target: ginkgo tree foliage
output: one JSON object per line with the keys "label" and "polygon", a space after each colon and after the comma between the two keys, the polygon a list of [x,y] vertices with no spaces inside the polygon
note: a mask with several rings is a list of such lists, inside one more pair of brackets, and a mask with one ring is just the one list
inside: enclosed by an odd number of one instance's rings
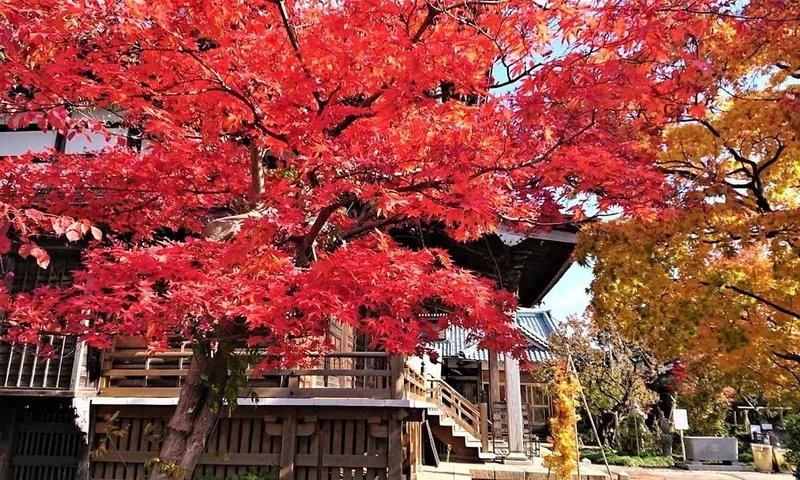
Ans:
{"label": "ginkgo tree foliage", "polygon": [[713,79],[676,124],[652,139],[658,150],[657,164],[675,188],[653,221],[626,219],[595,225],[585,231],[580,256],[594,267],[592,311],[596,320],[644,343],[666,360],[680,358],[727,376],[737,386],[774,394],[793,393],[800,384],[800,212],[800,103],[798,87],[800,64],[797,32],[800,27],[800,6],[789,1],[732,5],[716,17],[717,36],[692,41],[697,60],[706,63],[706,74]]}
{"label": "ginkgo tree foliage", "polygon": [[[444,251],[427,248],[407,250],[394,241],[391,232],[437,224],[457,241],[476,240],[503,226],[526,234],[559,222],[564,212],[581,222],[587,198],[603,211],[620,207],[629,215],[648,216],[664,207],[676,189],[656,162],[661,128],[692,113],[716,86],[715,67],[725,56],[698,53],[739,19],[716,15],[726,2],[531,0],[369,1],[209,0],[168,1],[20,0],[0,5],[0,111],[11,129],[34,125],[64,136],[107,135],[113,145],[88,157],[55,152],[2,159],[0,175],[0,252],[31,256],[44,268],[50,259],[41,238],[54,235],[88,243],[74,286],[63,290],[41,289],[30,295],[3,296],[11,340],[35,342],[40,331],[55,330],[78,335],[97,347],[109,346],[116,335],[141,335],[157,350],[172,335],[197,345],[176,412],[169,424],[154,478],[172,467],[192,472],[229,381],[229,360],[238,344],[260,349],[263,367],[298,364],[306,351],[325,350],[324,334],[330,319],[345,322],[390,354],[420,353],[433,328],[425,315],[433,309],[448,312],[443,321],[467,327],[486,346],[509,352],[518,344],[509,322],[513,296],[455,266]],[[138,132],[142,142],[114,141],[114,127]],[[768,1],[756,8],[779,11],[781,2]]]}

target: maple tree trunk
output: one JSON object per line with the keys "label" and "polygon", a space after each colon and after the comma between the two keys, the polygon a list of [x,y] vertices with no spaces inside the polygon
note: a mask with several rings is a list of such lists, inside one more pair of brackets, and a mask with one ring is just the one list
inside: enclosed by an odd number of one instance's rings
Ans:
{"label": "maple tree trunk", "polygon": [[[228,378],[227,362],[225,354],[211,356],[204,352],[196,352],[190,364],[188,372],[182,387],[176,409],[167,425],[165,436],[159,454],[159,464],[154,466],[149,477],[150,480],[172,480],[176,478],[191,478],[200,456],[205,449],[207,439],[215,426]],[[185,472],[182,477],[174,472]]]}

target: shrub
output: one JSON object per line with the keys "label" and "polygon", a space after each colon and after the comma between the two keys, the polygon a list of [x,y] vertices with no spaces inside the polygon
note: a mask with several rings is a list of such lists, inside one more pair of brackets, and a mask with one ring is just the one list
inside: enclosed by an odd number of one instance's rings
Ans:
{"label": "shrub", "polygon": [[784,422],[785,436],[784,443],[786,448],[790,449],[787,459],[791,464],[800,465],[800,414],[795,413],[786,417]]}
{"label": "shrub", "polygon": [[[651,456],[647,456],[639,457],[635,456],[621,455],[613,451],[606,451],[606,458],[610,465],[632,467],[667,468],[674,466],[674,462],[671,457]],[[602,465],[603,463],[603,457],[601,451],[596,449],[586,450],[581,451],[581,457],[589,459],[592,463]]]}
{"label": "shrub", "polygon": [[[752,452],[750,451],[740,451],[738,455],[738,461],[743,464],[751,464],[754,462],[754,458]],[[749,444],[748,447],[749,449]]]}
{"label": "shrub", "polygon": [[[644,417],[634,411],[629,414],[620,424],[618,437],[619,439],[620,452],[628,455],[655,456],[661,453],[660,434],[649,429],[645,424]],[[638,449],[637,446],[637,436],[638,438]]]}
{"label": "shrub", "polygon": [[235,474],[222,478],[211,475],[201,476],[196,479],[199,480],[277,480],[279,476],[279,471],[278,467],[269,467],[256,470],[251,470],[246,473],[240,474]]}

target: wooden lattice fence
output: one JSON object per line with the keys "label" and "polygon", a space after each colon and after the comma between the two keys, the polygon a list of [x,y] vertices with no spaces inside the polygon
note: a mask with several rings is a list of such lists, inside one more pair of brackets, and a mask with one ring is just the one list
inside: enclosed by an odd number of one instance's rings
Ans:
{"label": "wooden lattice fence", "polygon": [[[220,418],[201,457],[194,478],[212,476],[222,478],[251,471],[273,469],[282,479],[303,480],[392,480],[392,474],[398,480],[402,471],[408,474],[415,469],[421,438],[417,422],[406,422],[402,430],[399,411],[390,409],[316,408],[247,407],[241,406],[228,418]],[[172,407],[108,407],[96,409],[94,449],[104,445],[93,460],[91,466],[92,478],[96,480],[114,479],[135,480],[145,477],[145,463],[157,455],[158,445]]]}

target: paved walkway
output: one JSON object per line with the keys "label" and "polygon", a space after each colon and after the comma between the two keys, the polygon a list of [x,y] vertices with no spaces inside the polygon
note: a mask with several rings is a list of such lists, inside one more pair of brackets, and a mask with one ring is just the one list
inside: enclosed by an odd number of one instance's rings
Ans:
{"label": "paved walkway", "polygon": [[690,471],[675,469],[627,468],[611,466],[611,469],[614,474],[621,471],[627,472],[630,476],[630,480],[793,480],[792,474],[776,474],[749,472],[721,472],[699,471]]}
{"label": "paved walkway", "polygon": [[[532,462],[522,465],[515,465],[492,463],[481,464],[477,463],[442,462],[439,467],[423,466],[417,475],[419,480],[548,480],[548,470],[541,463],[541,458],[537,458]],[[581,480],[609,480],[607,474],[596,465],[581,465]],[[577,475],[573,475],[574,480],[577,480]]]}

